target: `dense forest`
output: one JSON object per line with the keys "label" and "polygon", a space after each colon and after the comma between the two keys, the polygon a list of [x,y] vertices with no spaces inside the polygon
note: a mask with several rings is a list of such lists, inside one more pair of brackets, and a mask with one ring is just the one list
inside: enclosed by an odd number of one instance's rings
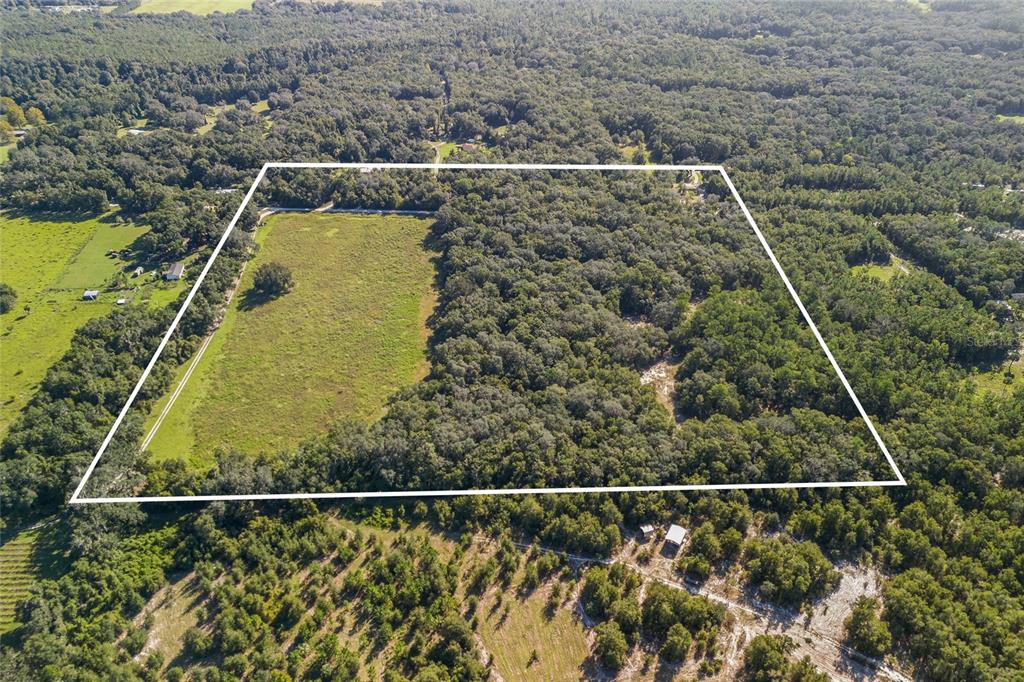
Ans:
{"label": "dense forest", "polygon": [[[796,610],[835,590],[840,561],[874,565],[886,578],[879,598],[860,601],[845,626],[845,643],[868,658],[888,657],[921,680],[1018,680],[1024,675],[1024,389],[1012,374],[1020,359],[1024,249],[1024,14],[1015,2],[848,3],[583,1],[558,4],[460,0],[371,6],[257,1],[253,10],[221,15],[58,14],[4,2],[0,141],[24,131],[0,169],[0,195],[6,210],[96,215],[111,209],[151,228],[141,247],[160,260],[209,252],[244,191],[265,161],[433,161],[436,142],[466,142],[450,158],[461,161],[724,163],[908,480],[907,487],[882,489],[463,498],[371,504],[116,505],[68,509],[64,505],[175,311],[126,308],[86,324],[0,443],[4,535],[41,522],[58,527],[68,551],[59,576],[35,584],[0,655],[3,679],[294,679],[485,680],[491,663],[477,650],[475,602],[491,584],[528,591],[540,581],[579,583],[581,609],[594,621],[594,658],[602,670],[618,670],[636,645],[666,660],[701,659],[701,674],[714,675],[723,663],[716,642],[726,622],[721,606],[674,589],[637,590],[637,577],[619,564],[576,571],[538,550],[523,555],[516,541],[599,558],[612,556],[640,523],[685,520],[694,531],[678,572],[698,581],[736,565],[756,598]],[[269,174],[254,203],[301,207],[324,204],[437,210],[432,238],[439,253],[438,307],[430,321],[429,377],[392,398],[386,417],[371,425],[346,421],[273,458],[224,451],[209,473],[150,463],[137,452],[144,414],[215,322],[225,292],[249,253],[257,217],[249,209],[90,485],[107,494],[492,487],[889,478],[888,469],[721,181],[682,174],[544,173],[335,174],[304,171]],[[193,574],[204,615],[174,666],[145,654],[147,601],[181,573]],[[752,680],[822,680],[784,637],[758,636],[749,642],[740,675]],[[439,556],[428,540],[363,538],[348,521],[406,520],[466,540],[453,555]],[[639,371],[669,357],[675,364],[675,420],[638,381]],[[387,671],[362,669],[353,643],[334,635],[354,622],[370,623],[378,638],[358,645],[388,653]],[[498,553],[477,565],[467,547],[477,533],[494,539]]]}

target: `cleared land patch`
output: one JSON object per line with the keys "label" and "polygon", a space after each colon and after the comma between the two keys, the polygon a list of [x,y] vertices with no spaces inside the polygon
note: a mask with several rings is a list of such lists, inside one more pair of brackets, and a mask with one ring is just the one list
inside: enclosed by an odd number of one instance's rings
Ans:
{"label": "cleared land patch", "polygon": [[[426,319],[434,305],[432,254],[422,247],[432,221],[424,218],[392,215],[304,214],[273,215],[256,235],[260,250],[248,264],[236,294],[210,344],[149,445],[155,460],[182,458],[199,467],[210,463],[213,450],[222,446],[253,453],[291,447],[343,416],[372,422],[382,414],[389,395],[426,375]],[[293,291],[269,301],[256,301],[251,295],[254,273],[262,263],[279,262],[291,270],[295,284]],[[146,427],[151,428],[167,403],[167,396],[156,405]],[[190,366],[188,362],[181,368],[175,388]]]}
{"label": "cleared land patch", "polygon": [[243,9],[251,9],[253,5],[253,0],[142,0],[139,6],[133,10],[133,13],[169,13],[184,11],[198,15],[204,15],[219,12],[229,13]]}
{"label": "cleared land patch", "polygon": [[[584,664],[590,653],[586,630],[574,609],[576,601],[565,585],[554,578],[526,596],[492,591],[482,600],[478,611],[481,615],[479,633],[486,650],[494,657],[494,664],[501,678],[511,682],[517,680],[565,680],[582,679]],[[564,595],[555,609],[549,610],[548,599],[557,585]],[[497,595],[502,595],[504,605],[496,604]]]}
{"label": "cleared land patch", "polygon": [[852,272],[876,278],[884,282],[889,282],[899,274],[905,274],[909,272],[910,268],[910,264],[906,261],[894,255],[891,255],[889,264],[883,265],[874,263],[854,266]]}
{"label": "cleared land patch", "polygon": [[[206,115],[207,123],[196,130],[197,134],[204,135],[212,131],[220,115],[237,107],[234,103],[227,105],[219,105],[212,107],[212,111]],[[266,99],[252,103],[251,108],[253,112],[262,116],[267,117],[269,112],[269,103]],[[269,120],[265,119],[265,122],[269,124]]]}
{"label": "cleared land patch", "polygon": [[[99,219],[81,220],[50,216],[0,215],[0,280],[15,288],[18,296],[14,309],[0,317],[0,436],[4,433],[31,397],[48,369],[68,350],[73,333],[89,319],[108,313],[123,294],[103,291],[124,265],[121,261],[106,257],[106,250],[125,248],[147,230],[136,226],[106,223]],[[97,301],[82,301],[82,293],[87,288],[102,291]],[[132,299],[154,288],[149,285]]]}

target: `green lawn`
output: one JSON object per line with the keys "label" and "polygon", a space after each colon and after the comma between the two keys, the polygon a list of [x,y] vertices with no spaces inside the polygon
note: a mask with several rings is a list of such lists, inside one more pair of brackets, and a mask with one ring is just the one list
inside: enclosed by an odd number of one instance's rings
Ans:
{"label": "green lawn", "polygon": [[[359,216],[336,214],[284,214],[271,217],[256,235],[261,247],[246,269],[239,290],[208,348],[149,446],[155,460],[180,458],[199,468],[209,463],[214,449],[226,445],[251,453],[292,447],[343,416],[371,421],[381,416],[388,396],[425,375],[426,321],[434,302],[432,255],[422,247],[431,220],[404,216]],[[253,303],[247,295],[257,266],[274,260],[292,269],[295,290],[271,302]],[[150,414],[147,433],[166,403],[166,396]],[[178,371],[181,379],[190,362]]]}
{"label": "green lawn", "polygon": [[243,9],[252,9],[253,0],[141,0],[140,4],[132,13],[171,13],[179,11],[185,11],[199,15],[210,14],[217,11],[227,13]]}
{"label": "green lawn", "polygon": [[56,288],[74,290],[89,288],[100,288],[111,281],[121,268],[119,260],[105,255],[111,250],[119,251],[129,246],[139,237],[145,234],[149,229],[130,224],[118,225],[101,223],[83,247],[64,269],[56,284]]}
{"label": "green lawn", "polygon": [[443,162],[451,155],[458,145],[454,142],[449,142],[439,141],[430,143],[430,145],[435,151],[437,156],[438,162]]}
{"label": "green lawn", "polygon": [[[990,370],[972,375],[972,379],[980,391],[1007,397],[1024,385],[1024,357],[1014,362],[1001,365]],[[1010,373],[1011,381],[1007,384],[1006,377],[1007,369]]]}
{"label": "green lawn", "polygon": [[[50,216],[0,215],[0,280],[12,286],[18,295],[15,308],[0,318],[0,438],[37,389],[46,372],[68,350],[73,333],[88,320],[109,313],[120,296],[139,302],[152,298],[154,304],[166,303],[177,296],[184,283],[174,285],[152,282],[146,277],[137,281],[144,284],[138,293],[103,290],[128,263],[105,255],[107,251],[124,249],[147,230],[130,224],[118,225],[98,219],[80,220]],[[102,291],[98,301],[81,301],[82,293],[87,288]]]}
{"label": "green lawn", "polygon": [[892,255],[890,259],[890,263],[886,265],[870,264],[854,266],[852,272],[876,278],[884,282],[889,282],[897,275],[907,271],[910,267],[908,262]]}
{"label": "green lawn", "polygon": [[997,116],[997,120],[1011,122],[1019,124],[1024,125],[1024,115],[1013,115],[1011,116],[999,114]]}
{"label": "green lawn", "polygon": [[11,142],[6,144],[0,145],[0,164],[4,163],[8,160],[10,152],[17,146],[17,142]]}

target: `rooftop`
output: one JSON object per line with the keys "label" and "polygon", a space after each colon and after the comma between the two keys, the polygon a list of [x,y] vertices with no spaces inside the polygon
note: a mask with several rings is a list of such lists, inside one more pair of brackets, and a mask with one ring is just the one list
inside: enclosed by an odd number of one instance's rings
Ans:
{"label": "rooftop", "polygon": [[677,546],[681,546],[685,539],[686,531],[683,527],[672,523],[666,535],[666,541]]}

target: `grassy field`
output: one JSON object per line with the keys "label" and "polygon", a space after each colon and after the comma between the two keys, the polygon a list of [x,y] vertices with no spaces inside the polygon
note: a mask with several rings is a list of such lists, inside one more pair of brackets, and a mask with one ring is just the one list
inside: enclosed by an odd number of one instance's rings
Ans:
{"label": "grassy field", "polygon": [[856,274],[860,274],[876,278],[884,282],[889,282],[898,274],[905,272],[910,269],[910,264],[894,255],[892,255],[889,265],[870,264],[854,266],[851,270]]}
{"label": "grassy field", "polygon": [[[972,379],[980,391],[1001,396],[1007,397],[1024,385],[1024,357],[1012,363],[1000,365],[988,371],[972,375]],[[1007,369],[1010,373],[1011,381],[1007,384],[1006,377]]]}
{"label": "grassy field", "polygon": [[120,138],[126,137],[130,129],[143,130],[147,132],[151,132],[157,128],[148,128],[148,118],[136,118],[132,124],[132,125],[119,128],[116,132],[116,136]]}
{"label": "grassy field", "polygon": [[11,142],[6,144],[0,145],[0,164],[5,163],[8,159],[10,152],[17,146],[17,142]]}
{"label": "grassy field", "polygon": [[449,141],[439,141],[430,143],[430,146],[435,150],[437,162],[444,162],[454,151],[458,147],[457,143]]}
{"label": "grassy field", "polygon": [[[234,104],[229,105],[223,105],[212,107],[213,113],[206,115],[207,123],[196,130],[197,134],[204,135],[212,131],[220,114],[235,108]],[[269,104],[267,100],[259,100],[251,105],[253,111],[266,117],[269,110]]]}
{"label": "grassy field", "polygon": [[15,605],[27,596],[33,583],[42,578],[57,577],[59,565],[65,560],[56,550],[59,545],[48,526],[26,530],[5,541],[0,548],[0,635],[8,632],[18,625],[15,619]]}
{"label": "grassy field", "polygon": [[[225,444],[252,453],[291,447],[342,416],[371,421],[381,416],[388,396],[425,375],[426,319],[434,304],[432,255],[421,246],[431,221],[407,216],[360,216],[337,214],[284,214],[271,217],[256,235],[261,248],[244,272],[240,287],[211,343],[150,444],[154,459],[182,458],[199,468],[209,463],[213,450]],[[277,261],[292,269],[295,289],[275,300],[256,304],[247,295],[259,264]],[[150,415],[147,432],[168,401],[166,395]]]}
{"label": "grassy field", "polygon": [[199,15],[206,15],[217,11],[227,13],[243,9],[252,9],[253,0],[141,0],[140,4],[132,13],[169,13],[184,11]]}
{"label": "grassy field", "polygon": [[[561,584],[563,599],[561,606],[552,613],[546,611],[546,602],[556,581],[549,581],[524,599],[511,592],[503,593],[504,606],[494,607],[498,592],[493,591],[481,600],[478,612],[481,616],[479,632],[486,649],[494,658],[495,667],[503,679],[511,682],[521,680],[575,680],[583,678],[583,665],[589,654],[585,629],[573,610],[574,600],[568,596],[567,584]],[[521,574],[512,582],[518,585]],[[531,661],[532,652],[536,652],[536,659]]]}
{"label": "grassy field", "polygon": [[[125,293],[102,291],[127,263],[104,255],[107,251],[124,249],[147,230],[131,225],[118,225],[98,219],[78,220],[55,217],[12,216],[0,214],[0,278],[16,290],[18,298],[14,309],[0,318],[0,437],[34,393],[47,370],[67,351],[74,332],[88,320],[108,313],[120,296],[139,302],[151,299],[154,304],[163,304],[176,297],[183,285],[146,284],[139,292]],[[81,301],[82,292],[87,288],[102,290],[98,301]]]}
{"label": "grassy field", "polygon": [[1019,124],[1024,125],[1024,115],[1020,115],[1010,116],[999,114],[997,116],[997,120],[1011,122]]}

